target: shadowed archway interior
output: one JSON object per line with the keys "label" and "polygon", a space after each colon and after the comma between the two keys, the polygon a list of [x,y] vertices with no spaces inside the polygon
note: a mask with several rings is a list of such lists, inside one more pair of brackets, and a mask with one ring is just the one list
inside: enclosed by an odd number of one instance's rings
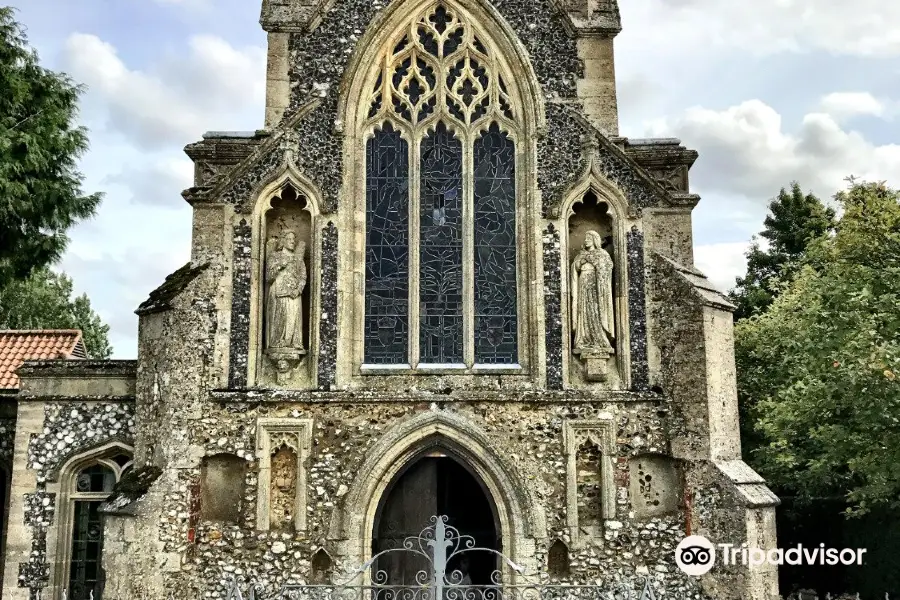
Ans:
{"label": "shadowed archway interior", "polygon": [[[448,524],[458,529],[461,535],[474,537],[474,547],[502,551],[501,532],[497,523],[496,509],[482,482],[457,458],[442,451],[432,451],[414,460],[394,478],[381,500],[376,516],[372,546],[373,555],[388,549],[402,548],[404,539],[417,536],[431,524],[431,516],[446,515],[449,519]],[[431,566],[426,559],[410,552],[391,552],[380,558],[375,566],[377,572],[383,572],[386,580],[373,582],[391,585],[418,585],[430,582]],[[447,566],[448,581],[465,585],[490,585],[492,572],[499,567],[494,553],[479,551],[469,551],[452,559]]]}

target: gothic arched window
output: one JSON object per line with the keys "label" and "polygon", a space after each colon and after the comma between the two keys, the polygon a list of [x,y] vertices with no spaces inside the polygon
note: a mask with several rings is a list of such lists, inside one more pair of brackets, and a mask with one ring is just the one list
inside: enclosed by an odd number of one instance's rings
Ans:
{"label": "gothic arched window", "polygon": [[515,144],[519,125],[496,57],[462,15],[439,3],[420,13],[392,39],[378,65],[379,71],[369,96],[366,150],[366,246],[364,363],[372,365],[471,367],[476,365],[507,366],[518,364],[518,348]]}
{"label": "gothic arched window", "polygon": [[66,590],[65,597],[75,600],[101,599],[104,581],[102,569],[104,540],[104,526],[100,506],[110,496],[114,487],[132,467],[132,454],[130,449],[114,444],[98,452],[76,457],[63,467],[60,479],[60,492],[57,558],[54,575],[55,589]]}

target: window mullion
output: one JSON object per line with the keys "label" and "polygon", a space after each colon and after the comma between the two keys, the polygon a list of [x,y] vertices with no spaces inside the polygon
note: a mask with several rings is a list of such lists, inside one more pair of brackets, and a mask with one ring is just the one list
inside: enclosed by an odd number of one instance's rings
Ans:
{"label": "window mullion", "polygon": [[463,256],[463,351],[464,361],[467,368],[473,368],[475,355],[474,330],[474,232],[473,217],[474,209],[473,200],[474,196],[473,181],[473,139],[469,132],[461,132],[461,137],[463,144],[463,170],[462,174],[463,194],[462,222]]}
{"label": "window mullion", "polygon": [[420,137],[414,129],[409,144],[409,261],[409,323],[408,327],[409,335],[409,365],[414,369],[418,367],[420,354],[419,343],[420,311],[419,301],[420,297],[420,246],[419,242],[420,232],[420,166],[419,162],[420,146]]}

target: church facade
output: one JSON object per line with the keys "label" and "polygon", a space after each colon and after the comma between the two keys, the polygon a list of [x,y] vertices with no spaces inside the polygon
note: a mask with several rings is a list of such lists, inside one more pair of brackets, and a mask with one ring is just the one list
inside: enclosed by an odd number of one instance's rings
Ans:
{"label": "church facade", "polygon": [[[194,186],[183,193],[193,209],[192,257],[140,306],[137,361],[36,361],[20,369],[2,598],[72,598],[220,598],[230,578],[258,581],[270,588],[284,583],[337,581],[378,552],[419,531],[438,513],[485,548],[496,550],[546,581],[606,586],[643,576],[670,593],[761,599],[778,596],[775,567],[718,566],[700,579],[683,575],[674,563],[674,548],[689,533],[717,542],[774,548],[776,497],[741,459],[730,304],[693,266],[691,212],[700,198],[689,190],[688,172],[698,154],[672,139],[630,140],[619,136],[613,45],[621,26],[616,0],[587,3],[565,0],[264,0],[261,21],[269,40],[266,127],[253,133],[211,132],[185,149],[196,165]],[[409,565],[394,561],[382,565],[393,584],[414,585]],[[466,568],[472,584],[486,583],[495,563],[475,558]]]}

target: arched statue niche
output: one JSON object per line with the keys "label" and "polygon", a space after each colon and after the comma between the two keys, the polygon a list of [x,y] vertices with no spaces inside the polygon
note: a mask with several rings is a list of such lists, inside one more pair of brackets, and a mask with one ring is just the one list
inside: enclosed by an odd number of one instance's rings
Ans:
{"label": "arched statue niche", "polygon": [[623,370],[627,322],[624,318],[626,292],[626,253],[619,220],[614,207],[601,199],[589,188],[572,207],[568,214],[566,237],[566,305],[568,317],[568,367],[569,383],[575,386],[598,385],[613,389],[623,387]]}
{"label": "arched statue niche", "polygon": [[[450,526],[456,527],[462,536],[472,536],[475,541],[474,547],[502,551],[501,534],[494,504],[484,483],[456,456],[440,449],[432,449],[409,462],[392,480],[380,501],[373,529],[372,554],[395,548],[402,548],[405,538],[418,536],[422,530],[433,524],[431,516],[446,515]],[[491,585],[493,572],[499,568],[496,553],[474,550],[459,554],[448,562],[447,569],[448,580],[465,585]],[[430,574],[431,567],[425,558],[410,552],[392,552],[381,557],[375,566],[376,571],[383,571],[388,585],[414,586],[420,583],[416,578],[420,570]]]}
{"label": "arched statue niche", "polygon": [[309,195],[288,180],[269,188],[263,193],[256,211],[253,259],[255,278],[252,294],[251,326],[255,348],[250,372],[255,374],[255,384],[302,390],[314,385],[315,370],[312,357],[315,353],[316,340],[314,320],[316,297],[316,205]]}

